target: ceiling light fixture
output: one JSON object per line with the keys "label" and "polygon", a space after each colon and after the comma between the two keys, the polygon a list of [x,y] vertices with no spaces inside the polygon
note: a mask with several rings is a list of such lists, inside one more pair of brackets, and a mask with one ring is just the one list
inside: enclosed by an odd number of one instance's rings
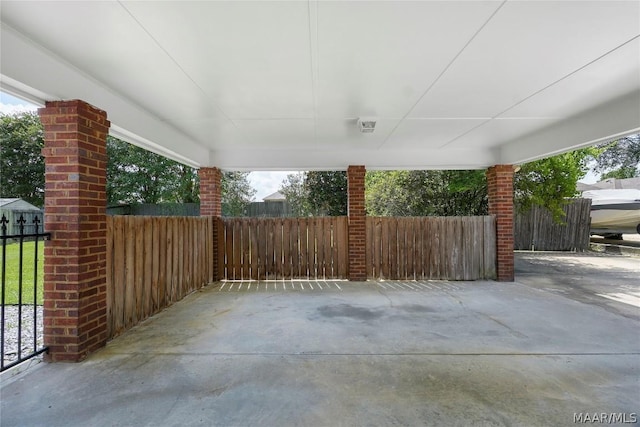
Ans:
{"label": "ceiling light fixture", "polygon": [[373,133],[375,129],[376,124],[376,120],[371,118],[358,118],[358,127],[361,133]]}

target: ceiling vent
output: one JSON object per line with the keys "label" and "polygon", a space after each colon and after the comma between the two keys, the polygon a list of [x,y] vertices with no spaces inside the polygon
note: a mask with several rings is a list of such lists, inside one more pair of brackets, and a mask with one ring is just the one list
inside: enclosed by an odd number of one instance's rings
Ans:
{"label": "ceiling vent", "polygon": [[361,133],[373,133],[375,129],[376,124],[376,120],[371,118],[359,118],[357,124],[358,122],[358,127]]}

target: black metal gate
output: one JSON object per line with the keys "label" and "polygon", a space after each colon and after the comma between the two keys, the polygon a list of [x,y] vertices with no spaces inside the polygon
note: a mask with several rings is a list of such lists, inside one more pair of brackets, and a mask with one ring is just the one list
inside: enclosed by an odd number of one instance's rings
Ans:
{"label": "black metal gate", "polygon": [[1,279],[0,336],[0,372],[47,351],[43,344],[43,324],[42,305],[38,304],[44,293],[38,289],[43,283],[39,279],[40,271],[38,267],[38,260],[41,241],[50,239],[50,233],[40,232],[41,219],[36,216],[32,221],[34,233],[25,233],[26,219],[21,215],[16,222],[19,230],[18,234],[7,235],[9,221],[3,214],[0,220]]}

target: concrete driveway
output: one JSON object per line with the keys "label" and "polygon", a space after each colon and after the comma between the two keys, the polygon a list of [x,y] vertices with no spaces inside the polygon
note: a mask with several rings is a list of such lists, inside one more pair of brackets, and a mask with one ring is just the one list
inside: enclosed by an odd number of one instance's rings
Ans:
{"label": "concrete driveway", "polygon": [[[1,382],[1,426],[181,426],[198,425],[249,426],[455,425],[548,426],[574,425],[575,418],[614,413],[618,420],[634,421],[640,411],[640,324],[637,314],[630,316],[599,304],[586,304],[568,294],[532,284],[529,275],[525,283],[465,282],[347,282],[287,283],[216,284],[192,295],[115,340],[81,364],[44,364]],[[560,282],[550,275],[548,287]]]}

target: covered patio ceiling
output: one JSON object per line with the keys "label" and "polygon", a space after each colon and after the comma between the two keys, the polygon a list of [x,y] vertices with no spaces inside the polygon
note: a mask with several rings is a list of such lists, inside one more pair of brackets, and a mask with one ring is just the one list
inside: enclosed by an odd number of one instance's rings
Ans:
{"label": "covered patio ceiling", "polygon": [[[640,131],[640,1],[443,1],[403,2],[359,1],[219,2],[151,1],[45,2],[4,0],[1,4],[1,90],[40,104],[48,100],[81,99],[109,112],[113,135],[193,166],[213,166],[236,170],[344,169],[350,164],[363,164],[369,169],[483,168],[495,164],[515,164]],[[377,120],[374,134],[362,134],[356,125],[359,116]]]}

